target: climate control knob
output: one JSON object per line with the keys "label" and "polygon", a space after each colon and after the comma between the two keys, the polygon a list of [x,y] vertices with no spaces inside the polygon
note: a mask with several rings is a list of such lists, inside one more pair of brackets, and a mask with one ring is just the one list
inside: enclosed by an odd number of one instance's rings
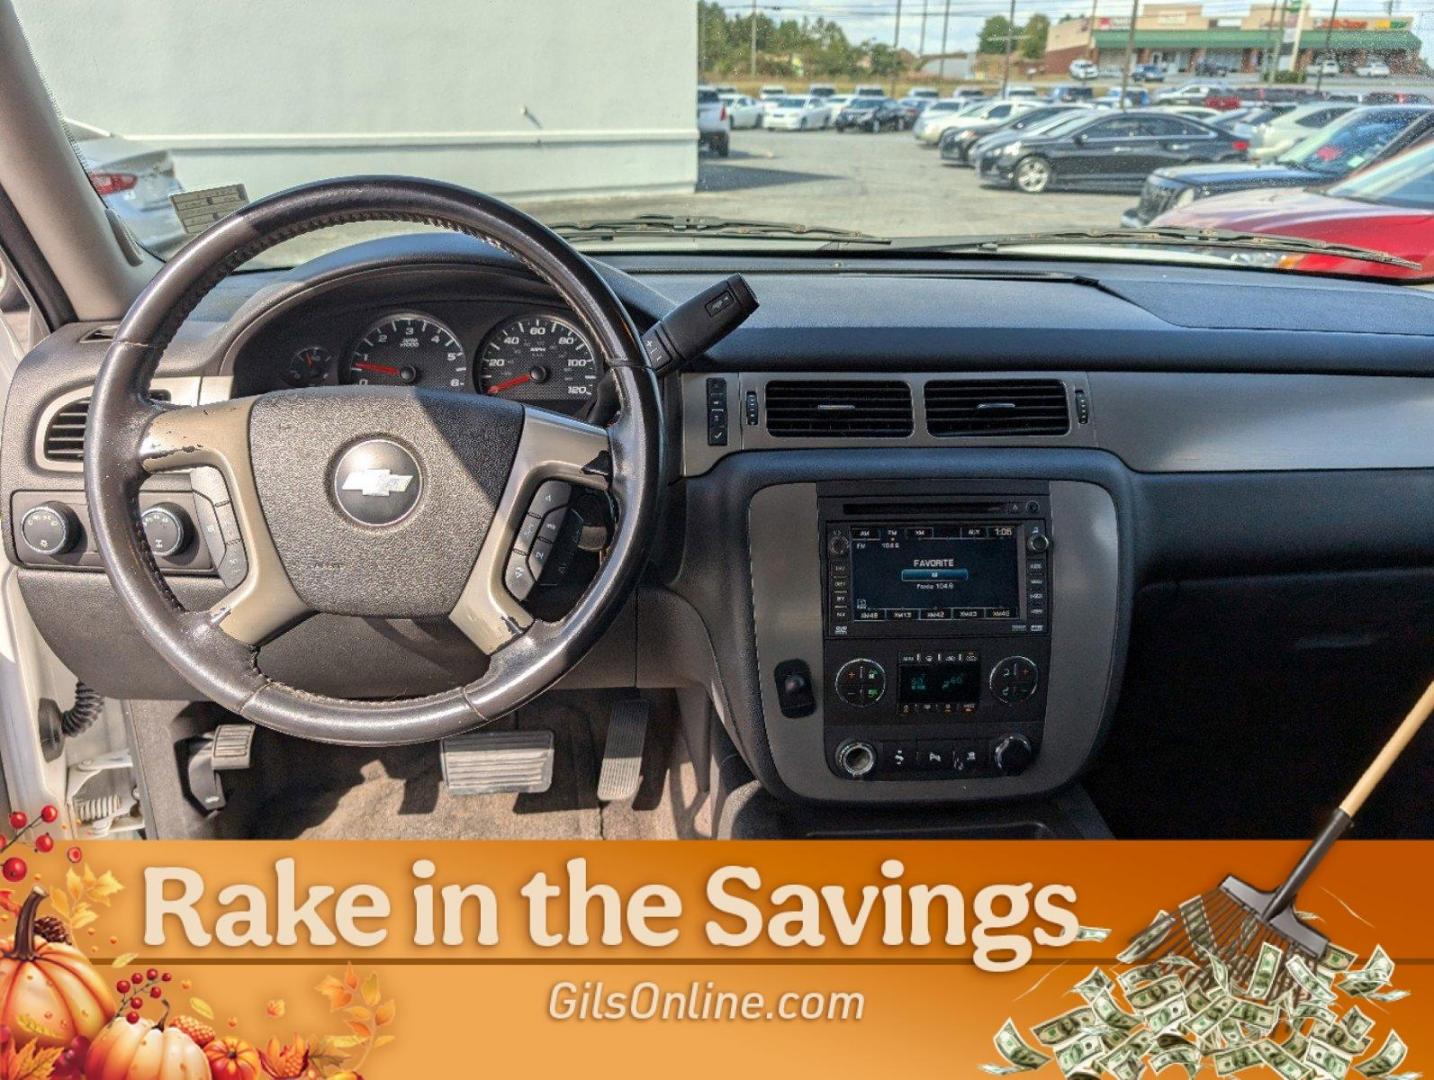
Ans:
{"label": "climate control knob", "polygon": [[1039,683],[1039,672],[1035,662],[1024,656],[1009,656],[997,663],[991,670],[988,682],[992,692],[1003,704],[1012,705],[1026,700],[1034,695]]}
{"label": "climate control knob", "polygon": [[838,670],[835,681],[835,691],[841,700],[854,707],[864,707],[875,704],[884,694],[886,686],[886,675],[883,667],[875,661],[867,658],[858,658],[847,661]]}
{"label": "climate control knob", "polygon": [[22,516],[19,527],[20,535],[26,545],[34,552],[44,556],[57,557],[71,551],[80,539],[80,524],[77,516],[71,507],[58,501],[49,501],[33,507]]}
{"label": "climate control knob", "polygon": [[876,764],[876,751],[870,743],[854,741],[845,744],[838,749],[836,757],[838,766],[849,778],[858,779],[865,776],[872,771]]}
{"label": "climate control knob", "polygon": [[146,510],[140,517],[146,539],[153,554],[159,557],[171,557],[181,552],[188,546],[192,533],[192,527],[187,513],[183,508],[171,503],[160,503]]}
{"label": "climate control knob", "polygon": [[1025,736],[1014,734],[1001,738],[994,751],[994,763],[1001,774],[1009,776],[1019,775],[1029,767],[1035,756],[1034,750],[1030,742]]}

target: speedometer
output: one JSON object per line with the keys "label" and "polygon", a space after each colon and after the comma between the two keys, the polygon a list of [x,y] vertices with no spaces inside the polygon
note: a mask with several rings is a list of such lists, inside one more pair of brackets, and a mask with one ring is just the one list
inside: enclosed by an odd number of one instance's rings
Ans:
{"label": "speedometer", "polygon": [[341,375],[341,382],[374,385],[420,385],[435,389],[466,390],[469,385],[469,372],[466,353],[454,334],[441,322],[420,313],[401,313],[388,316],[371,326],[348,354]]}
{"label": "speedometer", "polygon": [[567,319],[552,314],[529,314],[515,317],[499,325],[485,342],[480,355],[480,388],[483,393],[503,396],[541,407],[575,413],[590,401],[603,370],[588,339]]}

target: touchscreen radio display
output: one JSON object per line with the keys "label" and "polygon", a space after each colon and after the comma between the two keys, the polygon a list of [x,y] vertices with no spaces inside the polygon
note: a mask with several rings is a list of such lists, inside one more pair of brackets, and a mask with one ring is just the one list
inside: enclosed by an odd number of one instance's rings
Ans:
{"label": "touchscreen radio display", "polygon": [[851,593],[853,622],[862,623],[914,620],[1008,619],[1019,617],[1018,525],[941,523],[933,525],[851,526]]}

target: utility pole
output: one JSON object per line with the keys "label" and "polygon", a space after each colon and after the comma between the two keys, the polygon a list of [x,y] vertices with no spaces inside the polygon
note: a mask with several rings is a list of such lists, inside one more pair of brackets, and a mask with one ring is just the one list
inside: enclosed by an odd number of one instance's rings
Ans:
{"label": "utility pole", "polygon": [[1134,57],[1134,44],[1136,24],[1138,15],[1139,0],[1132,0],[1132,6],[1129,21],[1125,51],[1125,61],[1123,66],[1119,107],[1123,112],[1127,107],[1127,90]]}
{"label": "utility pole", "polygon": [[927,26],[929,0],[923,0],[922,4],[921,27],[918,50],[918,55],[924,58]]}
{"label": "utility pole", "polygon": [[1302,30],[1305,13],[1304,0],[1291,0],[1290,5],[1295,15],[1295,24],[1292,47],[1291,72],[1297,71],[1301,48]]}
{"label": "utility pole", "polygon": [[946,0],[942,27],[941,50],[941,58],[939,62],[939,70],[938,81],[944,83],[947,46],[951,0]]}
{"label": "utility pole", "polygon": [[1327,24],[1321,61],[1318,66],[1316,92],[1320,92],[1322,87],[1323,71],[1323,59],[1330,56],[1331,37],[1337,17],[1338,7],[1338,0],[1334,0],[1331,12]]}
{"label": "utility pole", "polygon": [[1012,38],[1014,30],[1015,0],[1010,0],[1010,5],[1005,45],[1005,55],[1001,93],[1002,98],[1006,97],[1009,81],[1012,45]]}
{"label": "utility pole", "polygon": [[752,78],[756,77],[757,39],[757,0],[753,0],[751,18],[750,72]]}
{"label": "utility pole", "polygon": [[1096,21],[1098,4],[1098,0],[1092,0],[1089,29],[1090,39],[1090,45],[1088,51],[1088,58],[1094,61],[1095,57],[1098,56],[1098,51],[1095,46],[1094,34],[1096,29]]}
{"label": "utility pole", "polygon": [[895,24],[893,42],[893,66],[890,87],[890,95],[895,98],[897,79],[900,69],[899,54],[899,47],[902,6],[902,0],[897,0],[895,16]]}
{"label": "utility pole", "polygon": [[1273,36],[1275,43],[1267,70],[1267,81],[1272,84],[1276,81],[1276,75],[1279,69],[1279,61],[1283,50],[1284,26],[1286,14],[1286,0],[1280,0],[1277,17],[1275,13],[1275,8],[1272,0],[1271,13],[1273,20]]}

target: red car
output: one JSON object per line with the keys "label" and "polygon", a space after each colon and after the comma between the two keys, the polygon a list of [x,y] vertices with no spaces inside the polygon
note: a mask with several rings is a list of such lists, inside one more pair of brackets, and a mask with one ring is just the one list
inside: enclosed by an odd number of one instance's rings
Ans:
{"label": "red car", "polygon": [[1362,171],[1336,184],[1321,188],[1252,190],[1199,200],[1156,217],[1150,225],[1207,228],[1299,237],[1373,249],[1418,263],[1418,268],[1319,254],[1284,256],[1279,265],[1293,269],[1417,280],[1434,280],[1434,142],[1427,142],[1396,157]]}

